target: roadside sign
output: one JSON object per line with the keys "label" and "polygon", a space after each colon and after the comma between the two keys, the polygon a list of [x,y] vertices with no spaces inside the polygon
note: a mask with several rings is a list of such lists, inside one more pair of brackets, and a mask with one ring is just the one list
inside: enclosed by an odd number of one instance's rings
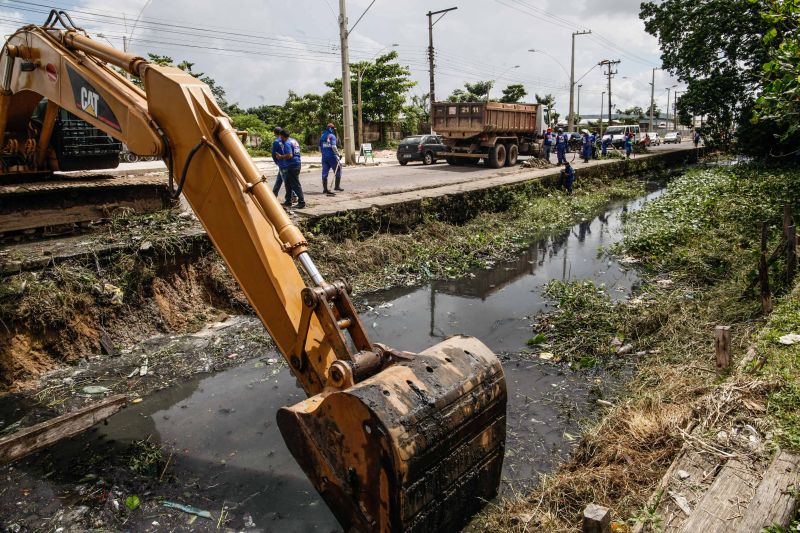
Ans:
{"label": "roadside sign", "polygon": [[374,158],[373,149],[371,143],[363,143],[360,148],[359,159],[363,157],[363,163],[366,163],[368,158],[372,158],[374,164]]}

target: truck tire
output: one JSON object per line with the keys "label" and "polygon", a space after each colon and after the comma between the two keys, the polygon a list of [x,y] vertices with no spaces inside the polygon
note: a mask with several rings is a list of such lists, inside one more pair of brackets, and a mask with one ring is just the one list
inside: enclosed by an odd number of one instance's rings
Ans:
{"label": "truck tire", "polygon": [[459,165],[459,161],[457,158],[448,156],[444,158],[446,159],[445,160],[449,165],[453,166],[457,166]]}
{"label": "truck tire", "polygon": [[507,158],[505,166],[512,167],[516,165],[518,160],[519,153],[518,144],[509,144],[507,147]]}
{"label": "truck tire", "polygon": [[506,162],[507,151],[505,145],[498,143],[490,149],[488,156],[487,162],[489,167],[494,168],[500,168],[504,166]]}

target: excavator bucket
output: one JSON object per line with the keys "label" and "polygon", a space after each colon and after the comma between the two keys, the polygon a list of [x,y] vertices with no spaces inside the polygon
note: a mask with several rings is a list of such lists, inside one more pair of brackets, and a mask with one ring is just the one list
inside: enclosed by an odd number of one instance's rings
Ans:
{"label": "excavator bucket", "polygon": [[501,475],[505,444],[507,391],[503,370],[497,357],[478,340],[470,337],[456,336],[426,350],[408,361],[388,367],[379,373],[345,390],[321,393],[278,413],[278,425],[291,452],[334,513],[346,532],[441,532],[459,531],[471,517],[496,495]]}

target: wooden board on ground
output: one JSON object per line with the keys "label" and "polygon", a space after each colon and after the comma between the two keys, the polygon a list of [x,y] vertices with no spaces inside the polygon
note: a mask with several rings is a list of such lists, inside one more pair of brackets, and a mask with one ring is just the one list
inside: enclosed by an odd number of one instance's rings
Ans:
{"label": "wooden board on ground", "polygon": [[721,466],[715,456],[695,450],[686,444],[665,474],[648,506],[652,507],[658,498],[658,504],[654,514],[660,521],[656,529],[653,524],[638,524],[632,529],[633,533],[649,533],[655,531],[666,533],[697,533],[760,532],[762,528],[774,524],[785,526],[794,518],[798,508],[798,489],[800,485],[800,457],[782,451],[767,465],[762,462],[745,462],[733,459]]}
{"label": "wooden board on ground", "polygon": [[786,452],[782,451],[771,464],[764,476],[746,510],[739,526],[741,531],[759,531],[763,528],[775,524],[786,526],[790,520],[794,517],[798,507],[797,495],[800,488],[800,457]]}
{"label": "wooden board on ground", "polygon": [[21,430],[9,436],[0,439],[0,464],[8,463],[40,450],[54,443],[82,432],[99,422],[109,417],[121,409],[126,403],[126,395],[115,395],[82,408]]}

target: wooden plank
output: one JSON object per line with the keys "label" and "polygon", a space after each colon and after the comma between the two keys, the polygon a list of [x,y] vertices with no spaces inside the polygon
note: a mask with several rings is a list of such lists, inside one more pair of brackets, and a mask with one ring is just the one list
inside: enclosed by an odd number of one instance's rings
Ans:
{"label": "wooden plank", "polygon": [[[656,488],[653,495],[647,505],[648,508],[652,507],[658,494],[662,494],[656,513],[663,518],[663,533],[675,533],[679,531],[688,517],[679,509],[670,493],[680,494],[686,498],[691,508],[695,508],[697,504],[713,481],[718,464],[705,455],[699,453],[688,445],[684,445]],[[645,528],[644,524],[639,523],[632,529],[632,533],[641,533],[652,530]]]}
{"label": "wooden plank", "polygon": [[759,531],[763,528],[775,524],[786,528],[794,517],[798,507],[798,502],[796,497],[797,491],[800,486],[800,457],[784,451],[777,456],[765,473],[761,482],[757,487],[755,495],[747,507],[739,527],[739,531]]}
{"label": "wooden plank", "polygon": [[109,417],[126,405],[126,395],[115,395],[82,408],[21,430],[9,436],[0,439],[0,464],[11,462],[44,448],[54,443],[82,432],[99,422]]}
{"label": "wooden plank", "polygon": [[723,326],[719,325],[715,327],[715,339],[716,365],[718,370],[727,370],[731,364],[731,335],[730,326]]}
{"label": "wooden plank", "polygon": [[737,460],[731,459],[723,468],[692,514],[683,525],[682,533],[728,533],[734,531],[743,531],[739,526],[743,512],[752,499],[756,488],[760,480],[754,471]]}

